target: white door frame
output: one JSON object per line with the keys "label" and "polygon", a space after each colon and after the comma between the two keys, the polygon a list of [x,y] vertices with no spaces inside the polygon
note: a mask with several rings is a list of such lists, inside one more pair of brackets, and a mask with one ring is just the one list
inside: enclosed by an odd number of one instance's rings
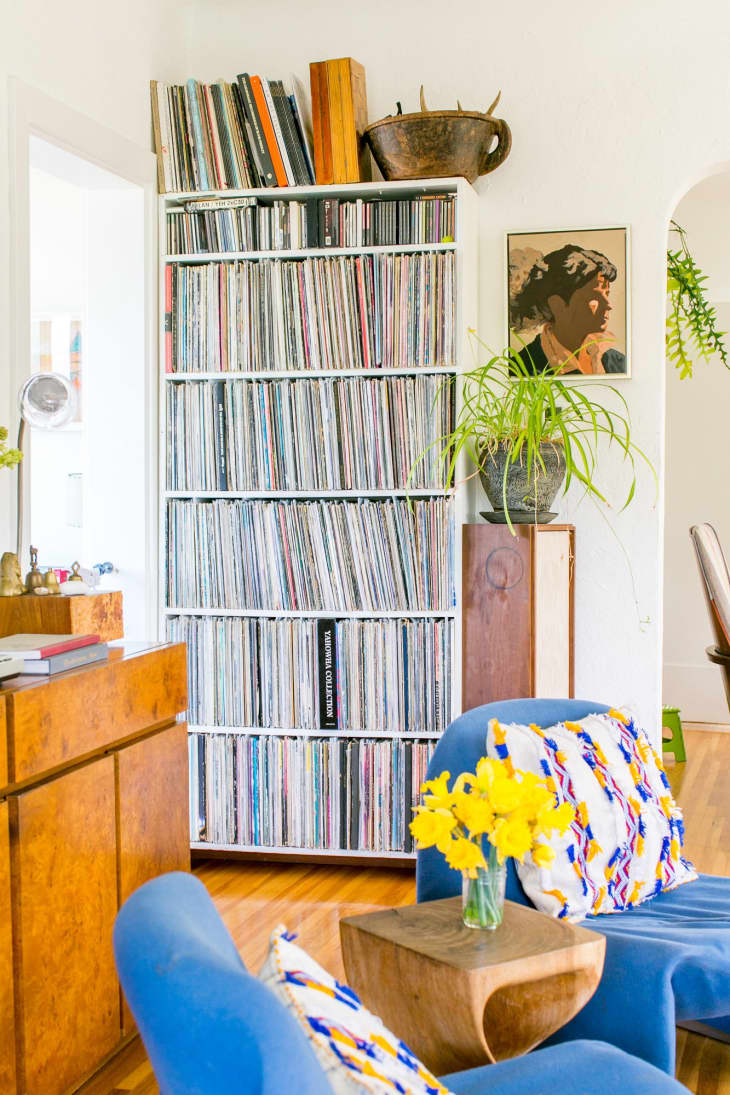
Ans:
{"label": "white door frame", "polygon": [[[145,487],[144,510],[147,530],[145,560],[145,635],[153,639],[158,633],[158,390],[156,378],[157,296],[157,168],[154,154],[108,128],[11,76],[9,84],[10,222],[10,323],[9,340],[11,355],[9,405],[16,418],[10,425],[11,440],[17,425],[17,393],[30,371],[30,242],[29,159],[30,137],[36,136],[141,187],[144,193],[144,262],[146,418],[145,425]],[[29,496],[27,492],[24,501],[24,528],[29,528]],[[10,501],[10,527],[15,528],[15,500],[13,496]]]}

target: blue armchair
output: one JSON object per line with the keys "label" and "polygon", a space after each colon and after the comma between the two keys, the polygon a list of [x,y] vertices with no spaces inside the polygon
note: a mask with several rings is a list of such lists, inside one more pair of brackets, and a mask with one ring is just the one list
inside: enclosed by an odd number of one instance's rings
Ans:
{"label": "blue armchair", "polygon": [[[152,880],[131,895],[118,914],[114,932],[114,947],[121,984],[136,1020],[163,1095],[332,1095],[327,1079],[299,1025],[269,989],[248,973],[204,886],[189,874],[173,873]],[[624,1095],[688,1095],[685,1087],[656,1069],[611,1047],[594,1042],[574,1042],[540,1051],[522,1058],[442,1078],[455,1095],[542,1095],[547,1091],[560,1090],[562,1095],[591,1095],[619,1091]]]}
{"label": "blue armchair", "polygon": [[[701,875],[699,880],[659,896],[633,910],[616,914],[587,917],[584,925],[605,935],[607,943],[604,972],[597,992],[575,1018],[550,1039],[548,1045],[583,1038],[597,1038],[645,1060],[668,1073],[675,1073],[676,1022],[699,1021],[726,1031],[730,1028],[730,879]],[[593,702],[567,699],[520,699],[492,703],[472,710],[457,718],[446,730],[435,751],[427,772],[430,779],[447,770],[453,775],[472,769],[484,754],[489,719],[548,727],[566,719],[576,721],[592,713],[605,713],[609,708]],[[461,878],[434,848],[417,853],[417,901],[426,901],[460,894]],[[508,866],[507,898],[529,905],[512,862]]]}

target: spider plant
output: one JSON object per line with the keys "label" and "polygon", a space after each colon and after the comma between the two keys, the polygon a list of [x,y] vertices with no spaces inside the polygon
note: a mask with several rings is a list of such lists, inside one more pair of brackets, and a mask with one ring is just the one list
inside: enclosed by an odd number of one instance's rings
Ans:
{"label": "spider plant", "polygon": [[[560,470],[555,491],[563,478],[563,493],[567,492],[572,482],[577,480],[594,500],[610,505],[596,478],[601,443],[607,441],[619,450],[630,469],[630,482],[621,510],[632,502],[636,488],[637,462],[647,464],[657,485],[656,473],[648,457],[631,439],[629,410],[624,396],[611,385],[591,382],[590,386],[560,380],[553,371],[535,374],[528,371],[520,355],[510,347],[459,378],[449,378],[446,384],[462,383],[462,401],[453,430],[437,440],[448,486],[453,484],[459,458],[466,453],[484,481],[489,464],[503,466],[501,477],[501,499],[507,524],[514,533],[508,498],[508,485],[516,470],[521,470],[526,477],[528,509],[538,510],[537,496],[540,480],[548,474],[546,463],[556,464],[550,454],[559,453]],[[605,404],[614,400],[613,409]]]}

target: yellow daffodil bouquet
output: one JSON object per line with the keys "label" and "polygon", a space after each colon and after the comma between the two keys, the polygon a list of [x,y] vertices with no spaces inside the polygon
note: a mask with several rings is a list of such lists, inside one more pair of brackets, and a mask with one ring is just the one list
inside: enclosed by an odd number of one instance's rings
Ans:
{"label": "yellow daffodil bouquet", "polygon": [[449,866],[463,873],[464,922],[469,926],[493,928],[501,924],[506,870],[504,861],[511,855],[522,862],[528,853],[538,867],[550,867],[556,854],[548,842],[553,833],[564,833],[576,814],[568,803],[557,805],[555,795],[544,780],[532,773],[514,769],[509,762],[484,757],[477,764],[475,773],[460,773],[449,790],[450,772],[445,772],[421,786],[422,804],[416,807],[410,830],[419,848],[435,847],[444,855]]}

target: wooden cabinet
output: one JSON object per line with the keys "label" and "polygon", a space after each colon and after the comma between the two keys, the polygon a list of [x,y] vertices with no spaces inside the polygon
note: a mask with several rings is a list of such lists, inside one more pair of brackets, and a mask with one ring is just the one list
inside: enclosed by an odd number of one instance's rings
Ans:
{"label": "wooden cabinet", "polygon": [[59,1095],[73,1089],[118,1047],[133,1025],[123,1005],[112,952],[112,928],[119,905],[140,884],[164,871],[189,868],[189,854],[186,727],[175,718],[186,706],[185,652],[182,644],[134,648],[129,645],[111,650],[110,661],[45,679],[19,678],[0,692],[0,908],[0,1090],[21,1095]]}
{"label": "wooden cabinet", "polygon": [[573,604],[574,528],[564,525],[514,525],[514,537],[507,526],[474,523],[463,527],[463,559],[462,582],[463,608],[463,669],[462,704],[464,711],[491,701],[524,697],[569,697],[573,695]]}

